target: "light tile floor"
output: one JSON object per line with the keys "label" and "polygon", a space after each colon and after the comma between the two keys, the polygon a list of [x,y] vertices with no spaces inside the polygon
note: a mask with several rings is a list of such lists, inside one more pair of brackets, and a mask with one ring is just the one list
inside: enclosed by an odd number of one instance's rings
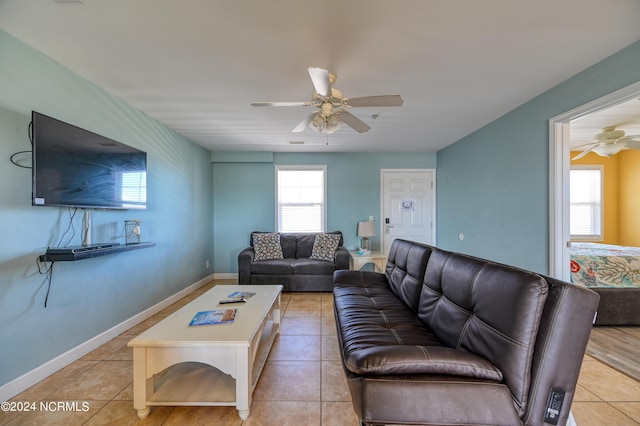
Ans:
{"label": "light tile floor", "polygon": [[[39,406],[41,401],[53,403],[49,412],[12,413],[0,412],[0,425],[212,425],[293,425],[354,426],[359,423],[353,411],[339,356],[333,314],[333,301],[330,293],[284,293],[282,297],[283,316],[280,335],[275,342],[254,394],[250,417],[243,422],[233,407],[154,407],[146,420],[138,420],[132,402],[132,350],[125,345],[132,338],[178,309],[216,284],[227,284],[233,282],[218,280],[207,285],[139,324],[75,362],[18,395],[11,401],[34,402]],[[578,426],[601,425],[640,425],[640,383],[587,356],[583,363],[578,389],[572,410]],[[77,410],[55,410],[55,403],[62,401],[78,401]]]}

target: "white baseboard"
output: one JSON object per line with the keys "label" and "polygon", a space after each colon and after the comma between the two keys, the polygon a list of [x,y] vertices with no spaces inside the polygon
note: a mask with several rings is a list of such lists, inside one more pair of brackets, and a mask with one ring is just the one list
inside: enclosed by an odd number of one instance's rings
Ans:
{"label": "white baseboard", "polygon": [[26,373],[5,384],[0,387],[0,401],[7,401],[35,384],[94,350],[109,341],[121,334],[125,331],[179,300],[185,296],[196,290],[216,277],[212,274],[202,279],[186,288],[115,326],[88,340]]}
{"label": "white baseboard", "polygon": [[238,279],[238,273],[214,273],[213,276],[214,279]]}

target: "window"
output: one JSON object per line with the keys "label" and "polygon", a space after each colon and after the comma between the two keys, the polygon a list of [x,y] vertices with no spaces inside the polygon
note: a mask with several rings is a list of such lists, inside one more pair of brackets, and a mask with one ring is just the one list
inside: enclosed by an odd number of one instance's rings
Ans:
{"label": "window", "polygon": [[602,166],[572,166],[570,173],[570,233],[572,238],[583,240],[602,240],[602,217],[603,219],[602,206],[603,170]]}
{"label": "window", "polygon": [[325,232],[326,206],[326,166],[276,166],[276,219],[278,232]]}

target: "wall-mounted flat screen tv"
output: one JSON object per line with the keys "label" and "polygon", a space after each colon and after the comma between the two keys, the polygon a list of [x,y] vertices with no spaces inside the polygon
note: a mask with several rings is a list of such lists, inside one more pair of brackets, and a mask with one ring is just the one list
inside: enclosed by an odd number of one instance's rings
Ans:
{"label": "wall-mounted flat screen tv", "polygon": [[104,209],[146,209],[146,179],[147,165],[145,152],[121,143],[33,111],[32,116],[33,167],[32,172],[32,205]]}

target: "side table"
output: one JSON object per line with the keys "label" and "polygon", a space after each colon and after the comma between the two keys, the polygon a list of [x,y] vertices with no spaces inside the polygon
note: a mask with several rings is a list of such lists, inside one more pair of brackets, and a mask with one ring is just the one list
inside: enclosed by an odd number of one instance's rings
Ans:
{"label": "side table", "polygon": [[358,255],[356,251],[350,251],[352,258],[350,262],[350,269],[359,270],[365,265],[371,263],[375,266],[374,270],[377,272],[383,272],[386,266],[387,258],[383,253],[377,252],[371,252],[367,254],[362,255]]}

